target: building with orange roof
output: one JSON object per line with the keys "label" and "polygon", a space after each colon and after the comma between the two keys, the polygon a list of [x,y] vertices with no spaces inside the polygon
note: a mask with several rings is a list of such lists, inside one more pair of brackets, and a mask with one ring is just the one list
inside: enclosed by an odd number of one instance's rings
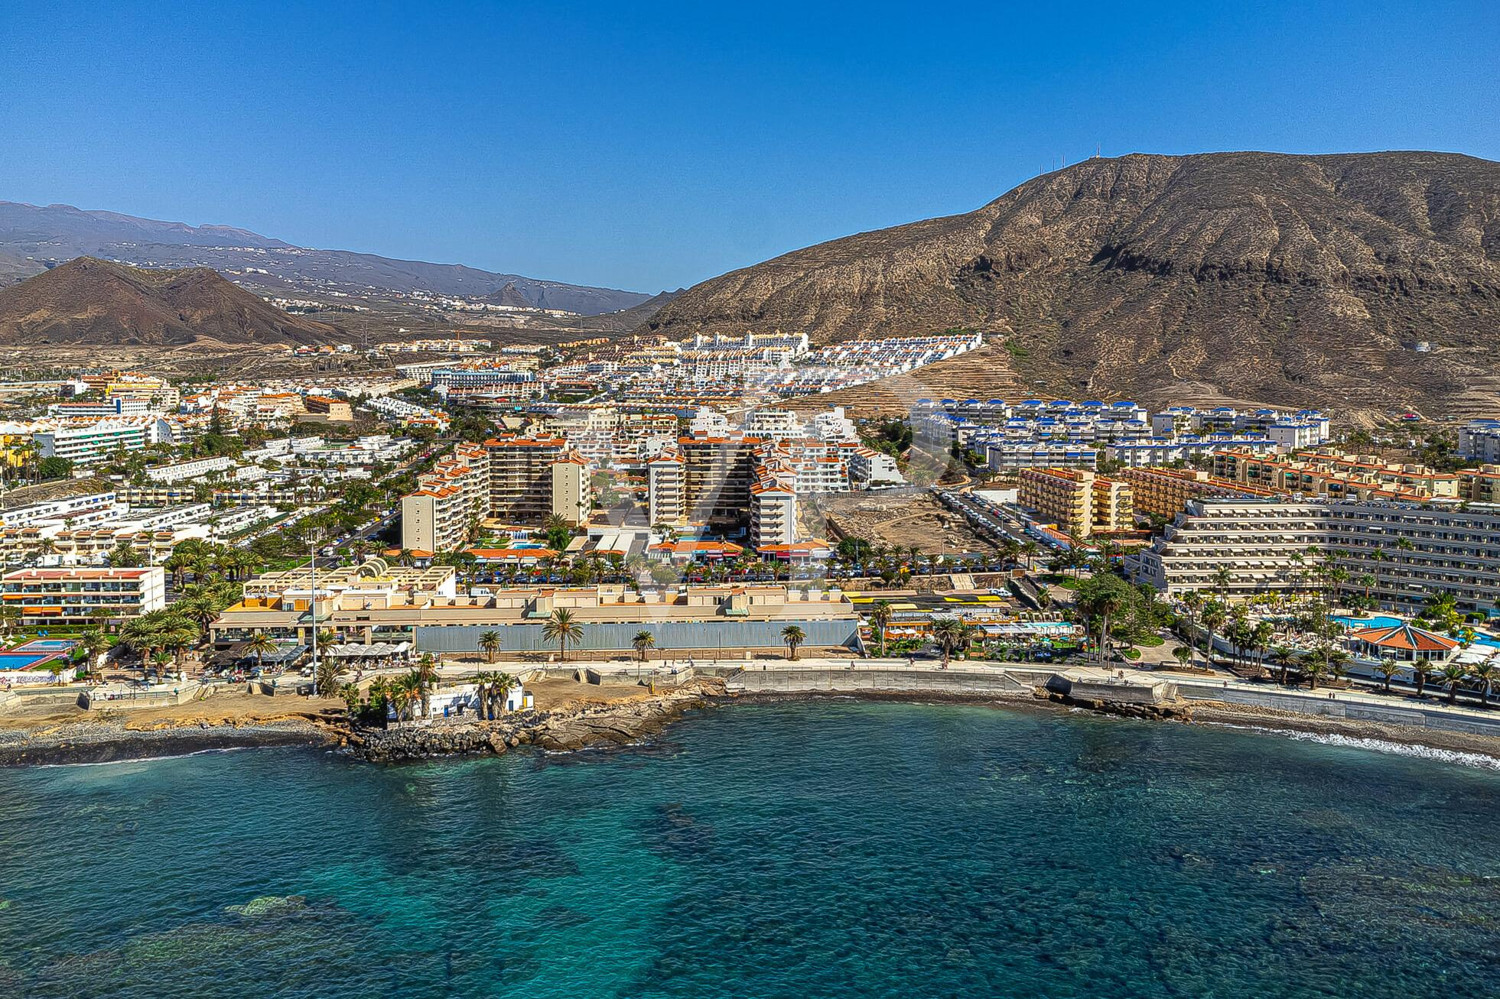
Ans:
{"label": "building with orange roof", "polygon": [[1375,658],[1392,658],[1406,662],[1428,660],[1439,666],[1459,650],[1462,645],[1457,640],[1405,623],[1381,626],[1352,631],[1348,636],[1355,644],[1355,652]]}

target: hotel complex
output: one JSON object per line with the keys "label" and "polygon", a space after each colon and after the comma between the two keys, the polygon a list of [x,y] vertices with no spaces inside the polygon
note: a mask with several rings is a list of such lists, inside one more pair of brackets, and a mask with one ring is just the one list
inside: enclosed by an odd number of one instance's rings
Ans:
{"label": "hotel complex", "polygon": [[[1219,571],[1229,569],[1229,595],[1304,589],[1309,585],[1310,549],[1320,551],[1352,580],[1369,577],[1370,596],[1382,607],[1409,612],[1437,593],[1450,593],[1462,610],[1493,613],[1500,609],[1500,507],[1485,505],[1428,504],[1370,500],[1194,499],[1152,546],[1126,558],[1132,577],[1174,595],[1193,590],[1208,592],[1220,590]],[[1364,584],[1346,583],[1363,591]]]}

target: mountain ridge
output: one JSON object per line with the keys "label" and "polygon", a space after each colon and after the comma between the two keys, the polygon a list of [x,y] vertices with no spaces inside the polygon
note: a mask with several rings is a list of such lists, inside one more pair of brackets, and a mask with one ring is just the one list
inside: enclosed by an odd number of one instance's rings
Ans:
{"label": "mountain ridge", "polygon": [[531,306],[563,309],[590,316],[629,309],[652,297],[645,293],[573,284],[482,270],[464,265],[400,259],[356,251],[303,247],[237,227],[222,225],[195,226],[59,204],[40,206],[0,200],[0,251],[14,257],[33,257],[38,274],[50,262],[60,262],[82,256],[109,258],[135,266],[178,268],[200,266],[247,275],[243,283],[260,273],[310,291],[328,282],[371,287],[406,295],[416,291],[483,298],[512,283]]}
{"label": "mountain ridge", "polygon": [[1500,324],[1500,164],[1458,154],[1401,152],[1320,156],[1263,153],[1141,154],[1088,161],[1030,180],[973,211],[822,242],[698,284],[667,304],[641,328],[678,337],[703,332],[786,329],[806,332],[817,342],[968,326],[1003,336],[1020,374],[1040,393],[1134,395],[1165,400],[1184,386],[1290,404],[1333,405],[1355,402],[1468,409],[1500,406],[1500,368],[1491,356]]}

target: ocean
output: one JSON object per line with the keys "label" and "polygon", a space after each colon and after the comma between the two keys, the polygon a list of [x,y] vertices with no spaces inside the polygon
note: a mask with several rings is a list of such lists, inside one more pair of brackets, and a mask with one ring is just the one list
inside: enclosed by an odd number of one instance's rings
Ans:
{"label": "ocean", "polygon": [[467,996],[602,997],[1391,997],[1500,996],[1500,773],[1464,759],[1236,730],[983,706],[819,701],[722,707],[691,714],[651,746],[567,755],[529,753],[381,768],[303,749],[244,750],[121,764],[0,771],[0,995],[23,997]]}

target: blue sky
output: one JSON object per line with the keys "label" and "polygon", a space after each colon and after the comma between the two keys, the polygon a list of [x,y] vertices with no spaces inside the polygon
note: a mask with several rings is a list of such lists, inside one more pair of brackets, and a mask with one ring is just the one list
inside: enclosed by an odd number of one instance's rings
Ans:
{"label": "blue sky", "polygon": [[0,19],[0,199],[78,205],[166,219],[239,225],[297,243],[472,265],[546,278],[656,292],[840,235],[974,208],[1043,170],[1093,154],[1256,149],[1297,152],[1435,148],[1500,160],[1500,2],[1145,4],[937,4],[303,3],[44,3],[4,0]]}

